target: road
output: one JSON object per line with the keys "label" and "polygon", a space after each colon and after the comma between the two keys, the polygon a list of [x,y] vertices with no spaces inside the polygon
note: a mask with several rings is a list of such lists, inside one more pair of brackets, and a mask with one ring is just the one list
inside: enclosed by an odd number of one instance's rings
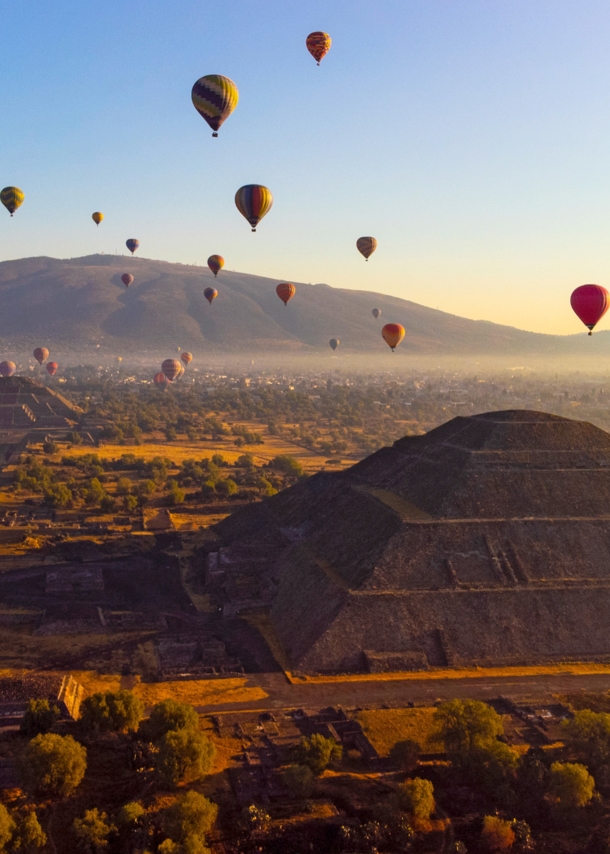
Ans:
{"label": "road", "polygon": [[246,687],[260,687],[268,694],[267,698],[251,702],[201,706],[198,711],[208,713],[297,708],[314,711],[333,705],[347,708],[368,707],[385,704],[390,707],[406,706],[410,702],[420,705],[456,698],[488,699],[505,696],[538,698],[544,701],[558,694],[574,693],[579,691],[602,692],[610,690],[610,674],[596,674],[576,675],[568,674],[498,677],[480,677],[457,679],[410,679],[402,681],[376,681],[290,684],[282,673],[250,674]]}

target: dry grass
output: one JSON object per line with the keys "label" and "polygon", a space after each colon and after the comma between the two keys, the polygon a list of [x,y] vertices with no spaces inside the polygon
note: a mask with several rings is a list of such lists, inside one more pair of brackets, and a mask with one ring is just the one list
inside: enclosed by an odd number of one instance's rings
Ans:
{"label": "dry grass", "polygon": [[574,711],[578,711],[586,709],[598,712],[610,713],[610,692],[600,693],[583,692],[559,696],[558,699],[571,707]]}
{"label": "dry grass", "polygon": [[371,742],[380,755],[387,756],[397,742],[409,739],[415,741],[421,745],[423,752],[432,753],[444,751],[443,744],[434,738],[433,708],[427,708],[369,710],[358,713],[356,717]]}
{"label": "dry grass", "polygon": [[106,691],[118,691],[121,686],[121,677],[117,674],[101,674],[91,670],[85,671],[78,671],[72,670],[71,673],[75,679],[83,685],[84,691],[84,696],[90,696],[96,693]]}
{"label": "dry grass", "polygon": [[166,699],[173,699],[179,702],[189,703],[195,706],[203,706],[250,702],[264,699],[268,696],[264,690],[258,687],[247,687],[247,678],[234,678],[232,679],[220,679],[173,681],[157,683],[145,683],[139,682],[133,689],[135,694],[144,702],[147,707],[151,707],[156,703]]}

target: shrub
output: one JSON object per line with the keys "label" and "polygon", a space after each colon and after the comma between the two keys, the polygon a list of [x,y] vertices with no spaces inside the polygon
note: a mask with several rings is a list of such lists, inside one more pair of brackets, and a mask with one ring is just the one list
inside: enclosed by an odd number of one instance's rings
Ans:
{"label": "shrub", "polygon": [[51,706],[47,699],[30,699],[20,723],[20,731],[24,734],[31,738],[39,734],[43,734],[49,731],[60,716],[60,712],[57,706]]}
{"label": "shrub", "polygon": [[452,761],[459,763],[467,762],[473,750],[479,748],[488,748],[503,732],[503,725],[501,716],[485,703],[474,700],[456,700],[443,703],[437,708],[434,717],[438,732]]}
{"label": "shrub", "polygon": [[75,819],[73,825],[73,829],[79,848],[86,854],[102,854],[108,846],[108,837],[115,828],[109,823],[107,814],[95,808],[85,812],[83,817]]}
{"label": "shrub", "polygon": [[167,732],[185,729],[197,730],[199,726],[199,716],[192,705],[185,703],[181,703],[171,699],[167,699],[154,705],[148,720],[142,722],[140,729],[142,737],[152,742],[158,742]]}
{"label": "shrub", "polygon": [[549,791],[551,798],[558,807],[563,809],[583,807],[592,800],[595,787],[595,780],[589,773],[585,766],[577,763],[561,763],[557,762],[552,764],[550,772]]}
{"label": "shrub", "polygon": [[187,780],[191,781],[199,779],[210,770],[215,756],[215,746],[204,734],[192,729],[180,729],[173,731],[167,732],[159,742],[159,751],[156,757],[155,766],[160,782],[169,787],[175,787],[180,781]]}
{"label": "shrub", "polygon": [[302,736],[296,748],[296,757],[299,764],[305,765],[310,768],[315,775],[321,774],[331,761],[340,759],[342,755],[342,748],[333,738],[326,738],[319,734],[315,733],[309,737]]}
{"label": "shrub", "polygon": [[6,847],[12,838],[16,828],[16,825],[14,820],[7,809],[3,804],[0,804],[0,851],[5,851]]}
{"label": "shrub", "polygon": [[40,734],[30,741],[22,754],[21,772],[24,788],[33,793],[53,797],[69,795],[76,789],[82,780],[86,771],[87,759],[86,749],[71,737],[49,733]]}
{"label": "shrub", "polygon": [[13,840],[13,850],[19,854],[35,854],[46,845],[47,837],[39,822],[35,812],[32,811],[27,813],[19,824]]}
{"label": "shrub", "polygon": [[310,796],[313,786],[314,775],[311,769],[307,765],[293,764],[284,771],[284,781],[293,795],[298,798],[306,799]]}
{"label": "shrub", "polygon": [[572,719],[564,722],[562,726],[566,743],[571,750],[583,763],[592,768],[599,768],[610,764],[610,713],[597,713],[585,708],[585,710],[577,711]]}
{"label": "shrub", "polygon": [[515,835],[510,822],[504,820],[496,816],[485,816],[481,836],[481,840],[485,848],[490,852],[503,851],[511,848],[515,841]]}
{"label": "shrub", "polygon": [[403,810],[415,818],[427,821],[430,817],[435,808],[433,784],[428,780],[416,777],[407,781],[400,786],[398,791],[400,805]]}
{"label": "shrub", "polygon": [[88,732],[120,732],[135,731],[144,715],[144,704],[130,691],[124,689],[117,692],[99,692],[85,699],[81,707],[81,723]]}
{"label": "shrub", "polygon": [[178,798],[174,804],[167,809],[164,819],[164,827],[172,841],[179,843],[184,843],[193,838],[198,838],[203,842],[205,836],[212,828],[216,820],[218,810],[218,806],[202,795],[191,790]]}

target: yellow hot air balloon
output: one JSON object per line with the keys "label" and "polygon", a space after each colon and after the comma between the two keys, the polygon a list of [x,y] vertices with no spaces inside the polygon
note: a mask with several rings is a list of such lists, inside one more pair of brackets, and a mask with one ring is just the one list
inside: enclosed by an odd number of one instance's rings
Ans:
{"label": "yellow hot air balloon", "polygon": [[198,112],[213,130],[213,137],[217,137],[219,128],[233,111],[237,105],[239,98],[239,93],[237,87],[233,81],[221,75],[206,75],[197,80],[193,86],[191,95],[193,104]]}
{"label": "yellow hot air balloon", "polygon": [[98,211],[93,213],[92,216],[93,221],[99,226],[99,225],[104,218],[104,214]]}
{"label": "yellow hot air balloon", "polygon": [[237,192],[235,198],[235,203],[238,210],[248,221],[252,227],[252,231],[256,232],[256,227],[260,221],[272,207],[273,201],[273,197],[271,192],[266,186],[255,184],[242,186]]}
{"label": "yellow hot air balloon", "polygon": [[24,194],[22,190],[17,187],[11,186],[6,186],[0,193],[0,200],[7,209],[12,217],[14,213],[24,201]]}
{"label": "yellow hot air balloon", "polygon": [[395,323],[388,323],[383,328],[381,333],[383,338],[390,348],[394,351],[396,346],[402,341],[405,335],[405,329],[401,324]]}

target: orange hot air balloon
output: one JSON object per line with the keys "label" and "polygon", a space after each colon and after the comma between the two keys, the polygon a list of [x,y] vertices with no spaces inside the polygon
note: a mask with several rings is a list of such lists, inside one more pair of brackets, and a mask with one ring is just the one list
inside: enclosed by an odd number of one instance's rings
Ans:
{"label": "orange hot air balloon", "polygon": [[46,364],[46,368],[47,372],[50,376],[54,376],[57,371],[59,365],[55,362],[49,362]]}
{"label": "orange hot air balloon", "polygon": [[296,293],[296,288],[294,284],[286,282],[284,282],[277,285],[276,290],[277,295],[281,299],[285,306],[287,306],[288,301],[293,298]]}
{"label": "orange hot air balloon", "polygon": [[382,337],[391,348],[393,352],[396,347],[403,339],[405,335],[405,329],[401,324],[395,323],[387,323],[382,329]]}
{"label": "orange hot air balloon", "polygon": [[207,287],[204,291],[204,295],[211,306],[214,299],[218,296],[218,292],[215,288]]}
{"label": "orange hot air balloon", "polygon": [[16,364],[11,361],[5,360],[0,362],[0,376],[5,377],[9,377],[13,376],[16,370]]}
{"label": "orange hot air balloon", "polygon": [[169,382],[173,382],[181,373],[183,369],[179,361],[174,359],[166,359],[162,364],[161,368],[164,375],[165,375]]}
{"label": "orange hot air balloon", "polygon": [[95,212],[91,215],[93,220],[97,226],[103,221],[104,217],[103,213],[99,212]]}
{"label": "orange hot air balloon", "polygon": [[166,375],[161,371],[154,375],[153,381],[157,387],[164,391],[166,390],[168,382]]}
{"label": "orange hot air balloon", "polygon": [[193,359],[193,357],[191,353],[187,351],[182,353],[180,357],[185,366],[188,366]]}
{"label": "orange hot air balloon", "polygon": [[357,250],[363,255],[367,261],[376,249],[378,244],[376,239],[373,237],[367,236],[359,238],[356,242]]}
{"label": "orange hot air balloon", "polygon": [[134,279],[133,275],[126,273],[121,276],[121,280],[123,284],[124,284],[126,288],[133,283]]}
{"label": "orange hot air balloon", "polygon": [[40,366],[48,358],[49,354],[49,350],[44,347],[37,347],[33,352],[34,357]]}
{"label": "orange hot air balloon", "polygon": [[309,34],[306,40],[306,46],[311,55],[316,59],[318,67],[321,61],[329,51],[332,44],[332,40],[329,34],[321,31],[317,31]]}
{"label": "orange hot air balloon", "polygon": [[610,306],[610,295],[604,287],[594,284],[585,284],[575,289],[571,296],[571,307],[579,318],[589,330],[589,335],[591,335],[594,327],[604,315]]}
{"label": "orange hot air balloon", "polygon": [[209,257],[207,263],[209,268],[213,273],[216,278],[218,273],[224,266],[225,262],[223,257],[216,254]]}

